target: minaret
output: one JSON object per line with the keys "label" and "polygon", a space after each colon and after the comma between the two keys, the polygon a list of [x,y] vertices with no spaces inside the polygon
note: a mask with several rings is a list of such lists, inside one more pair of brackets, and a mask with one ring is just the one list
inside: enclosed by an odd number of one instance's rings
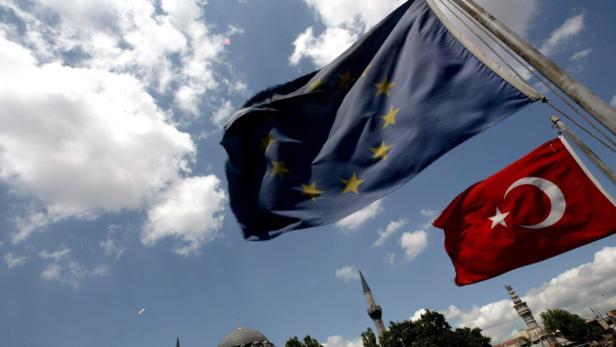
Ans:
{"label": "minaret", "polygon": [[386,329],[384,324],[382,320],[382,310],[380,306],[376,304],[370,288],[369,287],[361,271],[359,271],[362,287],[365,296],[368,304],[368,314],[375,324],[377,333],[380,339],[382,337]]}
{"label": "minaret", "polygon": [[179,337],[177,337],[176,343],[176,347],[180,347]]}
{"label": "minaret", "polygon": [[522,301],[510,285],[504,285],[514,304],[514,308],[530,329],[534,329],[539,327],[539,326],[534,317],[530,309],[527,305],[526,302]]}

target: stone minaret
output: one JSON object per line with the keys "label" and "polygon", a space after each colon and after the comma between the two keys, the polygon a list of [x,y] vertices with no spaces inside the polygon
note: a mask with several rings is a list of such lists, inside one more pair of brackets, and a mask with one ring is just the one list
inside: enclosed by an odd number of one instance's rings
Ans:
{"label": "stone minaret", "polygon": [[505,287],[512,300],[513,300],[514,306],[513,306],[516,311],[530,329],[538,328],[539,326],[534,317],[530,309],[527,305],[526,302],[522,301],[510,285],[505,285]]}
{"label": "stone minaret", "polygon": [[374,322],[376,327],[377,335],[381,338],[386,330],[385,326],[382,320],[382,310],[380,306],[376,304],[370,288],[369,287],[361,271],[359,271],[362,287],[365,296],[368,304],[368,308],[367,312],[370,317]]}

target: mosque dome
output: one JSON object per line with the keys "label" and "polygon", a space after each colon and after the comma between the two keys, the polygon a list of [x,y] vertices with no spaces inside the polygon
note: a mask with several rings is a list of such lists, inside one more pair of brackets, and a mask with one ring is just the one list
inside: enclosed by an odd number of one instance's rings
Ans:
{"label": "mosque dome", "polygon": [[232,332],[222,339],[218,346],[219,347],[262,347],[266,347],[273,346],[265,336],[260,332],[254,329],[241,327]]}

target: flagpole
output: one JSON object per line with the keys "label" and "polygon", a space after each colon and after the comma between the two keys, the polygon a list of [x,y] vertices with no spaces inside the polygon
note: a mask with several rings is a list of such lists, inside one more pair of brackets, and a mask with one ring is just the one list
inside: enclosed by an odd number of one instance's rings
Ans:
{"label": "flagpole", "polygon": [[465,11],[482,25],[486,29],[493,34],[523,59],[547,78],[569,97],[584,109],[606,128],[610,130],[613,135],[616,135],[616,111],[609,106],[608,103],[596,95],[590,90],[576,80],[535,48],[529,43],[507,27],[487,11],[472,0],[450,0],[457,4]]}
{"label": "flagpole", "polygon": [[581,139],[577,137],[569,127],[562,122],[559,117],[555,116],[551,116],[550,118],[556,128],[562,132],[565,136],[570,139],[592,160],[595,165],[601,169],[608,178],[616,185],[616,175],[605,162],[602,161]]}

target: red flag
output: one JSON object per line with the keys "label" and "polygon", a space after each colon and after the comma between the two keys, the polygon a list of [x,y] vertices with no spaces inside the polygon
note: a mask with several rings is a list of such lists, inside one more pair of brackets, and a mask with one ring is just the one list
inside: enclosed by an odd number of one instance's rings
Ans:
{"label": "red flag", "polygon": [[600,186],[579,160],[564,139],[555,139],[546,143],[491,177],[472,186],[457,197],[434,222],[434,226],[445,230],[445,247],[456,269],[456,284],[465,285],[488,279],[519,267],[543,260],[607,236],[616,232],[616,204]]}

